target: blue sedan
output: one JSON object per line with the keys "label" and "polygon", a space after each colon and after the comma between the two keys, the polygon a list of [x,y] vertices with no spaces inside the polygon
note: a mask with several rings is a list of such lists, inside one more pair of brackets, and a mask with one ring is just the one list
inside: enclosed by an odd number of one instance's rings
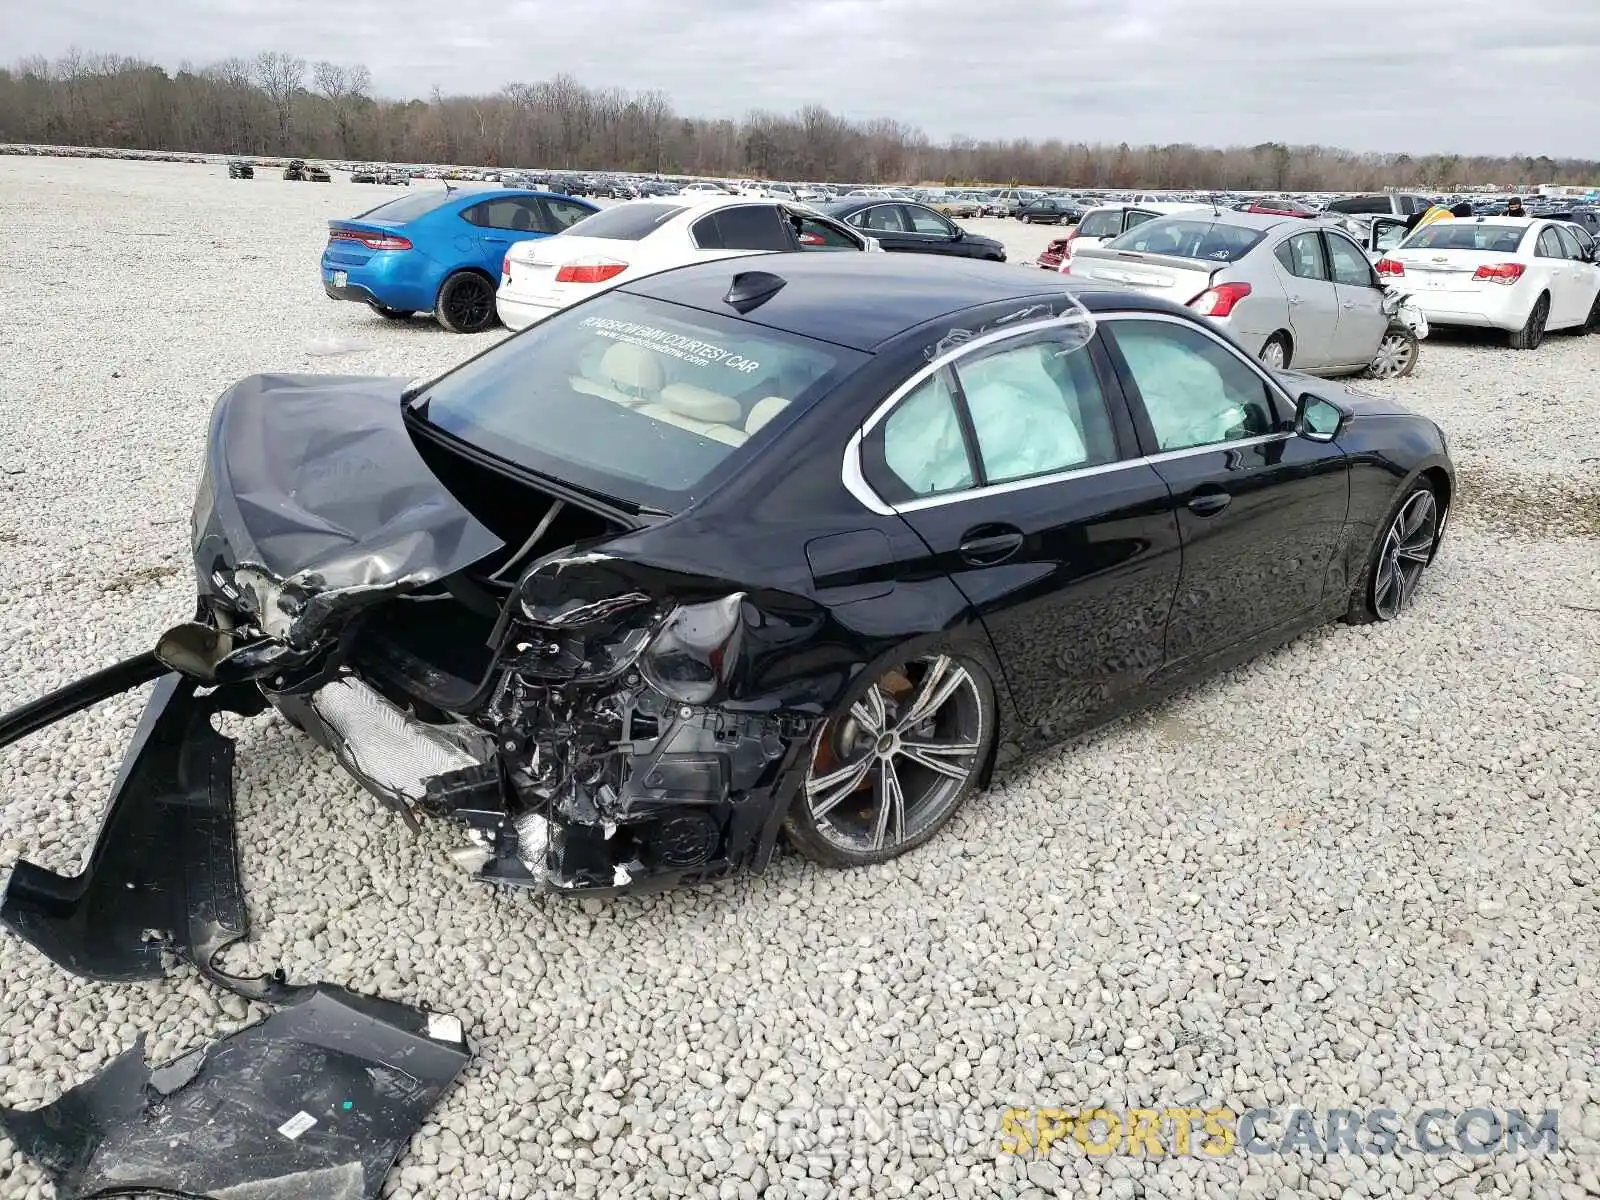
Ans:
{"label": "blue sedan", "polygon": [[595,204],[546,191],[496,188],[471,190],[451,189],[410,194],[387,202],[349,220],[329,220],[329,239],[321,261],[323,285],[330,298],[363,302],[388,319],[408,319],[415,312],[431,312],[445,329],[462,333],[480,332],[496,321],[494,297],[505,254],[513,244],[558,233],[598,210]]}

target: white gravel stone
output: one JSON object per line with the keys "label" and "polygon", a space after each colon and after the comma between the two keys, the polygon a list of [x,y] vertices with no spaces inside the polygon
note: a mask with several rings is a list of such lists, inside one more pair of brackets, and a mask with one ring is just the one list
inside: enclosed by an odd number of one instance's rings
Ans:
{"label": "white gravel stone", "polygon": [[[226,723],[238,746],[239,852],[255,930],[226,966],[332,980],[461,1015],[479,1055],[402,1157],[389,1194],[426,1197],[847,1195],[1406,1196],[1442,1188],[1431,1161],[1253,1157],[1090,1160],[1069,1137],[1044,1162],[997,1153],[1003,1106],[1470,1106],[1562,1110],[1562,1151],[1468,1163],[1450,1185],[1519,1196],[1592,1194],[1600,1134],[1600,1047],[1591,1012],[1600,968],[1600,836],[1595,823],[1600,730],[1600,614],[1600,551],[1595,514],[1600,338],[1555,336],[1537,353],[1512,353],[1479,336],[1429,340],[1415,378],[1379,385],[1444,424],[1463,470],[1450,538],[1414,612],[1395,625],[1326,629],[1029,767],[972,801],[940,838],[906,859],[861,872],[822,871],[785,856],[763,877],[587,905],[467,885],[446,859],[447,830],[409,834],[308,743],[272,716]],[[394,193],[368,187],[226,180],[223,168],[0,158],[0,710],[138,650],[191,611],[186,521],[212,400],[251,371],[430,374],[491,344],[499,334],[458,338],[421,319],[401,327],[322,295],[316,268],[326,224]],[[155,1052],[174,1054],[265,1015],[184,972],[162,983],[102,986],[79,982],[9,935],[0,938],[0,1103],[36,1106],[84,1079],[146,1031]],[[145,697],[122,697],[0,753],[0,856],[76,870]],[[47,1195],[42,1174],[0,1141],[0,1195]],[[988,220],[1022,263],[1057,232]]]}

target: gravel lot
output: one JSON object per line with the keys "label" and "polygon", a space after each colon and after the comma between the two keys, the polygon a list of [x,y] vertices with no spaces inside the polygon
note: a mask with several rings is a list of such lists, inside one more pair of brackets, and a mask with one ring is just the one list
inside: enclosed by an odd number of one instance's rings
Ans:
{"label": "gravel lot", "polygon": [[[389,1178],[399,1197],[1008,1195],[1600,1196],[1600,1037],[1593,1014],[1600,963],[1600,515],[1600,338],[1558,337],[1524,355],[1470,337],[1429,340],[1415,378],[1382,385],[1445,425],[1464,475],[1448,545],[1412,615],[1388,627],[1332,627],[1046,761],[973,802],[935,843],[897,863],[846,875],[782,859],[767,876],[637,900],[575,903],[466,886],[444,856],[444,832],[414,837],[275,717],[238,721],[240,850],[255,934],[226,964],[328,980],[461,1014],[479,1055]],[[423,374],[469,355],[499,336],[453,337],[423,319],[403,328],[322,296],[316,266],[327,219],[378,202],[376,187],[228,180],[222,167],[0,158],[0,711],[149,645],[156,632],[192,613],[185,528],[211,400],[238,376],[263,371]],[[1223,1156],[1095,1159],[1067,1140],[1043,1160],[999,1153],[1002,1108],[1142,1105],[1560,1109],[1561,1149],[1549,1156]],[[7,935],[0,938],[0,1100],[29,1108],[56,1097],[146,1032],[161,1059],[263,1016],[185,973],[152,985],[87,986]],[[125,697],[0,753],[0,863],[26,854],[56,869],[77,869],[143,696]],[[49,1196],[43,1176],[0,1139],[0,1196]],[[980,220],[1027,263],[1054,231]]]}

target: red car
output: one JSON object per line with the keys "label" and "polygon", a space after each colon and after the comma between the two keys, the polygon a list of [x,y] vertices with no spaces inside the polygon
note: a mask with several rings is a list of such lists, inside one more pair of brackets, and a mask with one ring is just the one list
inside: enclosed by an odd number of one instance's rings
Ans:
{"label": "red car", "polygon": [[1064,254],[1066,248],[1076,234],[1075,228],[1072,232],[1061,238],[1051,240],[1036,260],[1036,265],[1043,269],[1051,271],[1059,271]]}
{"label": "red car", "polygon": [[1318,211],[1297,201],[1281,198],[1261,198],[1237,206],[1239,211],[1258,214],[1303,217],[1313,217]]}

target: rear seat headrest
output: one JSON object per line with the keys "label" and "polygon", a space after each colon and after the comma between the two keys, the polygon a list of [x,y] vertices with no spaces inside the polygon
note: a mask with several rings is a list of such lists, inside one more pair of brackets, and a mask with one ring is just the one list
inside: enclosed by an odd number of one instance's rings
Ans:
{"label": "rear seat headrest", "polygon": [[648,395],[658,392],[664,384],[665,376],[658,354],[642,347],[618,341],[606,350],[599,363],[599,371],[604,380],[623,391],[639,395]]}
{"label": "rear seat headrest", "polygon": [[659,403],[682,415],[702,422],[726,424],[738,422],[744,410],[736,398],[690,384],[678,382],[668,385],[660,390]]}
{"label": "rear seat headrest", "polygon": [[753,435],[787,408],[790,402],[786,398],[775,396],[768,396],[757,402],[751,409],[745,424],[745,431]]}

